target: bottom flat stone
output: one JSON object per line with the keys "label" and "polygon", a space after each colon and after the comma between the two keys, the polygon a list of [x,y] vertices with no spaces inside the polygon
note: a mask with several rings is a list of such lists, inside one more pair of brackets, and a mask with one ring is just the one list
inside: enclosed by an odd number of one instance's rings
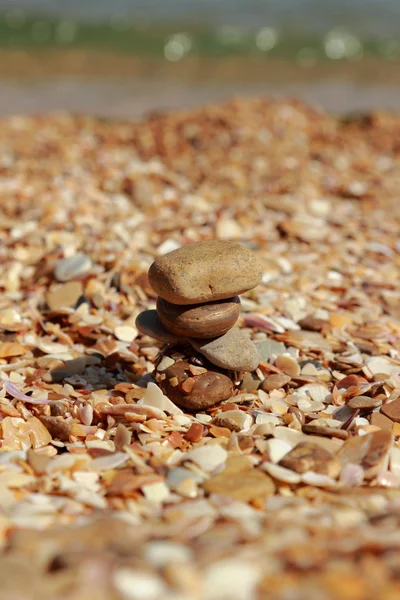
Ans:
{"label": "bottom flat stone", "polygon": [[247,334],[235,326],[222,336],[209,340],[202,340],[190,338],[189,341],[196,350],[202,354],[213,364],[222,368],[234,371],[253,371],[259,366],[260,358],[256,347]]}

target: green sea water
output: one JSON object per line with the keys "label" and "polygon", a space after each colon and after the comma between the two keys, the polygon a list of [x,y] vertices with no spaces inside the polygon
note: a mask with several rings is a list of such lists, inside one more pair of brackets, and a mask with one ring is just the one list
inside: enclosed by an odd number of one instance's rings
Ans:
{"label": "green sea water", "polygon": [[377,57],[392,59],[400,58],[400,37],[382,31],[358,30],[356,26],[338,25],[333,22],[331,27],[306,26],[301,20],[297,22],[261,19],[258,24],[244,18],[239,22],[231,15],[226,15],[226,22],[206,14],[200,19],[190,15],[168,19],[137,17],[116,13],[106,17],[101,15],[96,18],[80,15],[56,14],[51,12],[33,14],[26,10],[14,8],[0,12],[0,48],[16,49],[51,48],[72,48],[95,49],[159,57],[172,62],[180,61],[190,56],[209,57],[236,56],[249,56],[256,58],[293,60],[305,65],[327,60],[341,60],[356,61],[366,57]]}

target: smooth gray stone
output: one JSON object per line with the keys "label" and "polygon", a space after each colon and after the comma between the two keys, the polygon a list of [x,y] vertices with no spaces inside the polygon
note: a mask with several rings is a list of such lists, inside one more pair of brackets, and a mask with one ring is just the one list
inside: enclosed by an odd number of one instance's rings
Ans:
{"label": "smooth gray stone", "polygon": [[219,367],[234,371],[253,371],[259,366],[260,358],[255,345],[247,334],[237,327],[234,327],[222,336],[208,340],[203,340],[190,338],[189,341],[195,349],[206,357],[210,362]]}

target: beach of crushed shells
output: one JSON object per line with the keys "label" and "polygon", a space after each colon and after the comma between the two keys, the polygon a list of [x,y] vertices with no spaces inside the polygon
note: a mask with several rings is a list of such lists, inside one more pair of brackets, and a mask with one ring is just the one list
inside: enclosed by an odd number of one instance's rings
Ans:
{"label": "beach of crushed shells", "polygon": [[[190,111],[154,116],[141,123],[111,122],[62,114],[2,119],[0,131],[0,600],[56,599],[203,600],[357,600],[368,599],[393,600],[400,595],[400,208],[400,117],[382,112],[350,119],[334,117],[294,101],[251,99]],[[147,271],[155,257],[191,242],[213,238],[234,240],[253,250],[265,269],[261,286],[241,297],[242,311],[237,325],[249,331],[263,358],[257,371],[245,376],[236,395],[220,406],[199,414],[185,413],[161,393],[152,376],[161,345],[136,331],[135,320],[141,310],[155,308],[156,296],[148,284]]]}

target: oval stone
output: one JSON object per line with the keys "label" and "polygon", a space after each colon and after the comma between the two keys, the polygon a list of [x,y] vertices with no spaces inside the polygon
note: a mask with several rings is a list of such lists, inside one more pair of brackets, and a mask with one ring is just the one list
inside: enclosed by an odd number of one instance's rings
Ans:
{"label": "oval stone", "polygon": [[236,322],[240,313],[240,299],[237,297],[199,305],[181,305],[173,304],[159,297],[157,300],[157,311],[161,321],[168,330],[179,336],[199,338],[211,338],[225,334]]}
{"label": "oval stone", "polygon": [[188,340],[197,351],[202,354],[213,364],[221,368],[237,372],[244,371],[252,372],[259,366],[260,358],[257,349],[255,345],[246,333],[237,327],[234,327],[222,336],[208,340],[201,340],[191,338]]}
{"label": "oval stone", "polygon": [[182,305],[195,304],[229,298],[238,295],[255,287],[261,282],[262,270],[258,261],[252,252],[243,246],[228,241],[218,240],[210,240],[186,245],[156,259],[149,269],[149,282],[157,294],[169,302]]}
{"label": "oval stone", "polygon": [[230,398],[234,392],[233,382],[225,375],[219,372],[209,371],[197,375],[193,375],[189,368],[190,366],[189,362],[185,360],[178,360],[164,372],[165,378],[161,380],[161,376],[157,376],[159,386],[167,397],[173,402],[179,406],[191,410],[202,410],[213,407],[221,402]]}

